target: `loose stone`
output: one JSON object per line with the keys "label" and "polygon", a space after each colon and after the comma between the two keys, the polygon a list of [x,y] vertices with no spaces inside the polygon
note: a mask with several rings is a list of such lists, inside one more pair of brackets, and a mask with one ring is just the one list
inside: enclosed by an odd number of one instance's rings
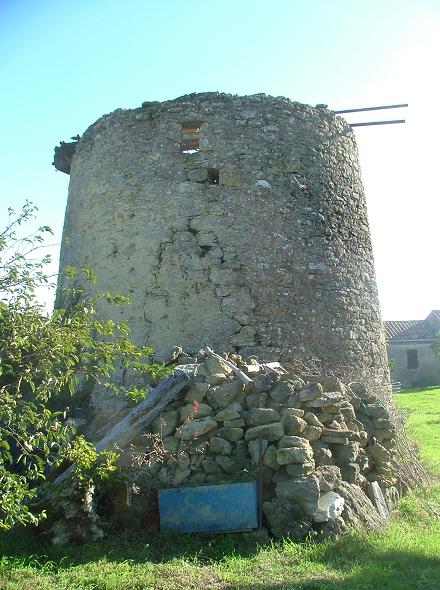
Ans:
{"label": "loose stone", "polygon": [[281,421],[283,425],[284,431],[286,435],[298,435],[302,433],[308,424],[302,419],[296,416],[290,415],[284,415]]}
{"label": "loose stone", "polygon": [[243,438],[244,434],[244,430],[241,428],[227,427],[223,427],[218,430],[218,435],[226,439],[231,442],[235,442],[238,441]]}
{"label": "loose stone", "polygon": [[256,426],[273,423],[274,422],[280,422],[281,418],[280,414],[274,410],[269,408],[252,408],[249,412],[247,419],[248,426]]}
{"label": "loose stone", "polygon": [[321,436],[321,441],[326,443],[333,444],[343,445],[347,445],[350,443],[349,442],[348,438],[343,437],[331,436]]}
{"label": "loose stone", "polygon": [[263,458],[263,463],[264,465],[273,469],[279,469],[279,465],[277,462],[277,450],[275,446],[271,445],[267,447],[267,448]]}
{"label": "loose stone", "polygon": [[230,442],[222,438],[214,436],[210,439],[209,446],[209,452],[215,454],[230,455],[232,451],[232,446]]}
{"label": "loose stone", "polygon": [[301,401],[308,401],[317,399],[322,397],[323,389],[321,383],[310,382],[298,392],[298,396]]}
{"label": "loose stone", "polygon": [[232,375],[232,369],[228,366],[220,359],[217,357],[211,356],[206,359],[204,363],[204,370],[207,375],[219,374]]}
{"label": "loose stone", "polygon": [[304,402],[304,407],[311,408],[326,408],[325,411],[329,412],[328,407],[339,407],[335,405],[344,400],[343,394],[336,392],[328,392],[322,397],[308,401]]}
{"label": "loose stone", "polygon": [[315,476],[311,475],[306,477],[291,480],[287,482],[278,483],[276,487],[276,493],[279,498],[285,498],[298,504],[304,511],[307,515],[314,515],[318,508],[318,503],[320,495],[318,480]]}
{"label": "loose stone", "polygon": [[166,437],[175,432],[175,430],[177,423],[177,412],[174,410],[162,413],[161,415],[154,419],[151,425],[151,430],[154,434],[158,434],[162,437]]}
{"label": "loose stone", "polygon": [[235,408],[227,407],[215,415],[214,418],[216,421],[221,422],[234,420],[240,418],[240,414],[239,413]]}
{"label": "loose stone", "polygon": [[305,448],[310,448],[310,442],[303,438],[296,436],[283,435],[277,444],[278,448],[296,447]]}
{"label": "loose stone", "polygon": [[229,473],[232,473],[238,470],[238,466],[236,462],[232,459],[229,457],[221,455],[217,455],[215,459],[218,464],[220,465],[223,470]]}
{"label": "loose stone", "polygon": [[185,396],[185,401],[190,402],[197,401],[201,401],[205,397],[208,390],[210,386],[208,383],[200,382],[192,382]]}
{"label": "loose stone", "polygon": [[304,410],[298,408],[288,407],[289,408],[284,408],[281,412],[282,417],[283,416],[288,416],[286,415],[294,416],[305,419],[305,414]]}
{"label": "loose stone", "polygon": [[324,425],[322,423],[316,416],[316,415],[310,412],[306,412],[304,416],[304,420],[310,425],[320,427],[318,428],[324,429]]}
{"label": "loose stone", "polygon": [[281,448],[277,450],[277,463],[280,465],[286,465],[292,463],[303,463],[311,461],[313,458],[313,454],[312,449],[303,448],[295,447],[289,447],[285,448]]}
{"label": "loose stone", "polygon": [[272,399],[276,402],[285,403],[289,397],[295,394],[295,388],[293,384],[289,382],[281,382],[276,385],[272,389],[269,394]]}
{"label": "loose stone", "polygon": [[316,470],[316,475],[317,475],[321,492],[326,492],[334,490],[340,483],[342,478],[341,475],[341,471],[339,467],[334,465],[323,465]]}
{"label": "loose stone", "polygon": [[229,427],[233,428],[238,427],[236,428],[241,428],[245,426],[245,420],[241,418],[237,419],[231,420],[226,420],[223,422],[224,426],[225,427]]}
{"label": "loose stone", "polygon": [[331,465],[335,463],[330,449],[326,443],[323,443],[322,440],[311,443],[314,452],[314,456],[317,466]]}
{"label": "loose stone", "polygon": [[301,435],[303,437],[310,441],[314,441],[318,440],[321,436],[322,430],[320,427],[310,425],[306,425]]}
{"label": "loose stone", "polygon": [[207,383],[214,386],[222,383],[226,380],[227,376],[223,373],[219,373],[215,374],[211,374],[206,376],[206,383]]}
{"label": "loose stone", "polygon": [[[260,440],[254,440],[249,442],[248,447],[250,456],[253,464],[258,466],[260,454]],[[268,447],[268,442],[265,438],[261,442],[261,448],[262,458],[265,453]]]}
{"label": "loose stone", "polygon": [[235,380],[226,382],[218,386],[210,388],[207,394],[207,399],[210,405],[214,408],[223,409],[239,395],[244,390],[244,385]]}
{"label": "loose stone", "polygon": [[295,478],[301,477],[309,475],[314,472],[315,468],[315,461],[300,463],[294,463],[286,465],[286,470],[287,474]]}
{"label": "loose stone", "polygon": [[313,518],[315,522],[326,522],[330,520],[334,520],[341,516],[344,506],[345,500],[337,493],[330,491],[325,493],[321,494],[318,504],[318,508]]}
{"label": "loose stone", "polygon": [[257,375],[253,380],[254,382],[253,393],[256,394],[269,391],[274,384],[279,380],[279,376],[276,373],[272,372],[270,373]]}
{"label": "loose stone", "polygon": [[215,460],[214,458],[210,457],[206,457],[202,462],[201,464],[204,471],[209,474],[218,474],[221,470],[220,466],[219,465]]}
{"label": "loose stone", "polygon": [[279,421],[274,423],[258,426],[248,429],[245,435],[246,440],[254,440],[260,436],[270,441],[275,441],[280,439],[284,434],[284,430],[282,425]]}
{"label": "loose stone", "polygon": [[195,406],[192,404],[188,404],[181,408],[180,413],[180,420],[183,422],[191,417],[198,418],[202,418],[208,416],[212,413],[212,407],[204,403],[200,403]]}
{"label": "loose stone", "polygon": [[190,440],[195,439],[202,435],[207,433],[217,427],[217,422],[210,418],[206,418],[201,420],[191,420],[187,423],[181,426],[176,433],[176,437],[185,440]]}
{"label": "loose stone", "polygon": [[254,393],[248,395],[246,400],[247,406],[250,409],[258,407],[264,407],[266,406],[267,394],[265,393]]}
{"label": "loose stone", "polygon": [[358,483],[360,474],[360,467],[358,463],[353,462],[351,463],[347,463],[340,466],[342,478],[349,483]]}

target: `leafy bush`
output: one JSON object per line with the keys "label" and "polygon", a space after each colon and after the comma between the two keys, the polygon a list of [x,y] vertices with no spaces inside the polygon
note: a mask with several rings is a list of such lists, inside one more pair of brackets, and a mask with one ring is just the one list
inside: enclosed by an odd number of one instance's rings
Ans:
{"label": "leafy bush", "polygon": [[[38,256],[51,229],[44,225],[34,232],[23,234],[23,228],[35,215],[36,207],[28,201],[18,214],[10,208],[7,226],[0,234],[0,524],[0,528],[8,528],[17,523],[36,523],[42,515],[33,513],[29,503],[54,466],[82,450],[84,455],[84,442],[73,439],[74,429],[66,419],[66,411],[54,411],[53,399],[67,390],[73,396],[78,379],[99,383],[113,391],[138,399],[147,393],[143,390],[118,387],[110,380],[116,365],[151,374],[156,377],[164,372],[163,366],[150,364],[148,360],[152,352],[151,348],[135,346],[129,339],[129,328],[124,324],[98,318],[96,312],[96,301],[101,298],[114,305],[127,303],[126,298],[106,293],[86,298],[81,287],[74,287],[64,292],[65,307],[50,314],[45,313],[35,294],[39,287],[52,284],[47,272],[50,256]],[[70,267],[66,272],[77,280],[95,281],[90,269],[85,268],[78,272]]]}

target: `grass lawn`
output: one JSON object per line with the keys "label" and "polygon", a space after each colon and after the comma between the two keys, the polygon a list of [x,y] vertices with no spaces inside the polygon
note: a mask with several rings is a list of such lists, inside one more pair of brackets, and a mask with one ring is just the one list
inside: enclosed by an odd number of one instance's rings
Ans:
{"label": "grass lawn", "polygon": [[[418,495],[409,495],[403,498],[388,527],[380,533],[354,531],[338,542],[302,543],[283,541],[256,543],[254,534],[208,536],[204,535],[165,535],[142,533],[135,537],[129,537],[116,531],[112,539],[101,543],[59,549],[44,545],[29,531],[13,531],[0,535],[0,590],[154,590],[190,589],[197,590],[321,590],[440,590],[440,519],[435,517],[429,507],[440,513],[440,484]],[[440,389],[408,392],[396,395],[397,402],[408,414],[410,426],[419,444],[422,458],[438,469],[440,464]]]}
{"label": "grass lawn", "polygon": [[429,466],[431,471],[440,477],[440,387],[425,389],[413,389],[395,395],[398,406],[402,409],[406,417],[407,426],[411,435],[418,444],[420,455],[424,462]]}

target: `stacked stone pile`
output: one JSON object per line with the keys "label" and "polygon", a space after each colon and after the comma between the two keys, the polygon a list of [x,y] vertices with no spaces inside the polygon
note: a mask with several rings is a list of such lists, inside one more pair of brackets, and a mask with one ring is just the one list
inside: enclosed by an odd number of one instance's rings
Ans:
{"label": "stacked stone pile", "polygon": [[381,525],[401,490],[396,452],[395,430],[386,407],[361,383],[344,384],[334,377],[306,376],[289,373],[277,363],[261,364],[253,357],[244,360],[236,355],[230,355],[226,362],[220,357],[199,355],[196,360],[181,354],[176,362],[194,367],[194,375],[180,397],[152,422],[145,459],[135,473],[136,481],[156,488],[199,483],[250,480],[257,476],[261,449],[262,453],[263,509],[267,526],[276,537],[289,534],[293,538],[302,538],[314,529],[329,534],[341,532],[350,524],[361,524],[372,527]]}

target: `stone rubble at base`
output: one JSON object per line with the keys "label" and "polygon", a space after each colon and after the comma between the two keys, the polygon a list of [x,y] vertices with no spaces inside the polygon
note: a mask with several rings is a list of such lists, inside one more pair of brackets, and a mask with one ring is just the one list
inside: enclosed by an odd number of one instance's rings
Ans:
{"label": "stone rubble at base", "polygon": [[[313,376],[313,382],[306,376],[286,372],[280,365],[259,364],[255,357],[245,359],[233,354],[226,357],[254,381],[246,387],[219,358],[206,358],[200,353],[195,360],[183,354],[174,361],[197,362],[197,370],[184,395],[170,405],[155,422],[155,434],[160,422],[165,453],[160,461],[148,461],[131,473],[139,486],[159,488],[179,485],[245,480],[257,476],[260,437],[262,441],[263,510],[268,528],[275,537],[288,536],[297,539],[305,538],[312,530],[333,536],[345,531],[348,525],[357,524],[375,528],[384,524],[392,505],[387,506],[384,498],[397,498],[402,491],[396,452],[396,431],[386,407],[375,395],[359,382],[352,388],[333,378]],[[131,449],[131,453],[150,453],[143,439]],[[211,385],[213,375],[223,377]]]}

